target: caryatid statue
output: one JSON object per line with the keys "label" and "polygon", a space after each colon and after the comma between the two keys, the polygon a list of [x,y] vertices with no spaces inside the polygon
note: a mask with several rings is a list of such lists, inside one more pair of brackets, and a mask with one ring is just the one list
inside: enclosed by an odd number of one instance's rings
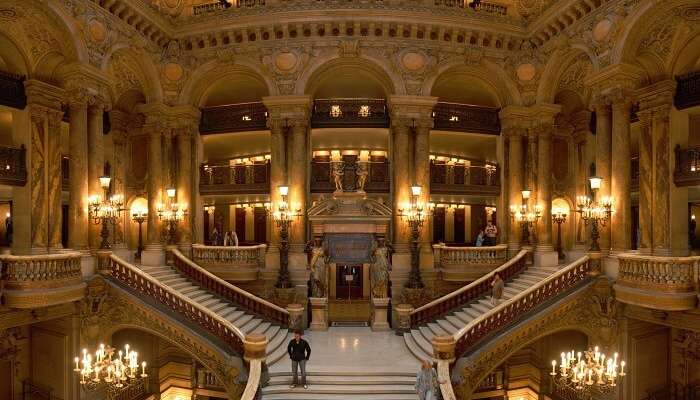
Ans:
{"label": "caryatid statue", "polygon": [[357,191],[364,192],[367,177],[369,173],[368,162],[364,161],[361,161],[356,164],[357,186]]}
{"label": "caryatid statue", "polygon": [[311,259],[309,263],[309,267],[311,271],[311,277],[310,277],[312,293],[312,297],[322,298],[327,296],[327,259],[321,238],[315,238],[313,247],[311,253]]}
{"label": "caryatid statue", "polygon": [[390,247],[387,246],[385,239],[380,237],[375,243],[372,255],[372,262],[370,271],[371,289],[373,298],[388,298],[388,291],[389,271],[391,268],[389,260],[390,252]]}
{"label": "caryatid statue", "polygon": [[345,166],[343,161],[331,161],[332,172],[333,176],[335,185],[336,192],[343,192],[343,179]]}

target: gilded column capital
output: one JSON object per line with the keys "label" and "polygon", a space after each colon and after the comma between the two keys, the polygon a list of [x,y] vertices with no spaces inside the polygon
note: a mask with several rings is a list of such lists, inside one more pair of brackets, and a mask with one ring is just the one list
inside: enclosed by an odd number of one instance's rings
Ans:
{"label": "gilded column capital", "polygon": [[26,97],[27,95],[27,103],[31,105],[39,105],[48,109],[61,110],[61,105],[65,95],[65,90],[56,86],[35,79],[31,79],[24,82]]}
{"label": "gilded column capital", "polygon": [[130,122],[133,120],[132,115],[123,111],[117,110],[111,110],[109,113],[111,131],[114,132],[126,131]]}
{"label": "gilded column capital", "polygon": [[[268,120],[292,120],[303,119],[308,121],[310,119],[311,111],[311,107],[313,103],[311,96],[307,95],[289,95],[287,96],[273,96],[263,97],[262,101],[268,111]],[[287,126],[292,126],[289,122]]]}
{"label": "gilded column capital", "polygon": [[389,95],[388,105],[390,113],[392,119],[396,118],[401,119],[407,119],[419,121],[423,121],[432,120],[432,115],[434,107],[438,99],[437,97],[427,96],[397,95]]}
{"label": "gilded column capital", "polygon": [[652,84],[637,90],[636,95],[639,101],[639,109],[642,111],[648,109],[653,109],[664,106],[670,108],[673,104],[673,100],[675,93],[677,84],[675,80],[669,79]]}
{"label": "gilded column capital", "polygon": [[652,115],[652,110],[650,109],[646,109],[644,110],[640,110],[636,113],[639,120],[640,126],[643,128],[647,128],[651,125]]}

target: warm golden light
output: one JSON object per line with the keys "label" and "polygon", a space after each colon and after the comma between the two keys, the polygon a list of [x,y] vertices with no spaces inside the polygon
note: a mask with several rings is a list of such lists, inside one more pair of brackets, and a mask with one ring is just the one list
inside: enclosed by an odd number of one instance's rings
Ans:
{"label": "warm golden light", "polygon": [[287,196],[289,191],[289,187],[285,185],[283,185],[278,187],[279,193],[282,196]]}
{"label": "warm golden light", "polygon": [[411,192],[413,196],[420,196],[422,192],[422,187],[418,185],[413,185],[415,186],[411,186]]}
{"label": "warm golden light", "polygon": [[522,190],[521,192],[522,198],[523,200],[527,200],[529,199],[531,195],[531,191],[529,190]]}
{"label": "warm golden light", "polygon": [[109,176],[102,176],[99,178],[100,184],[100,185],[104,190],[108,189],[110,185],[111,179]]}
{"label": "warm golden light", "polygon": [[166,191],[167,197],[171,199],[175,198],[176,194],[176,189],[174,188],[167,188]]}
{"label": "warm golden light", "polygon": [[602,178],[595,176],[589,178],[590,184],[590,186],[592,190],[596,190],[600,189],[602,182]]}

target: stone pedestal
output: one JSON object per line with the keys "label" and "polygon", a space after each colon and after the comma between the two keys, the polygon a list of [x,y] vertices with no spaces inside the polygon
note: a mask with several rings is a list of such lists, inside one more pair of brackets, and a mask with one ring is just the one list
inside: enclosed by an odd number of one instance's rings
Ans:
{"label": "stone pedestal", "polygon": [[98,273],[105,275],[110,275],[111,273],[110,257],[112,253],[112,251],[108,249],[106,250],[96,250],[96,261],[97,259],[96,268]]}
{"label": "stone pedestal", "polygon": [[391,299],[389,298],[373,298],[372,300],[373,312],[372,312],[371,329],[374,331],[387,331],[391,329],[388,320],[388,309]]}
{"label": "stone pedestal", "polygon": [[141,256],[141,264],[145,266],[160,266],[165,265],[166,258],[165,256],[165,252],[163,248],[153,248],[149,249],[143,250]]}
{"label": "stone pedestal", "polygon": [[118,257],[128,262],[133,263],[134,257],[134,251],[131,250],[127,248],[113,248],[113,253]]}
{"label": "stone pedestal", "polygon": [[603,256],[602,252],[598,251],[592,251],[588,253],[590,260],[591,265],[589,275],[593,277],[596,277],[600,275],[602,271],[602,267]]}
{"label": "stone pedestal", "polygon": [[433,358],[436,360],[444,360],[450,363],[455,362],[455,356],[456,342],[455,338],[451,335],[439,335],[433,337],[431,341],[432,346],[433,350]]}
{"label": "stone pedestal", "polygon": [[289,313],[289,330],[299,330],[303,331],[304,327],[303,321],[304,313],[304,307],[300,304],[293,303],[287,305],[286,309]]}
{"label": "stone pedestal", "polygon": [[326,331],[328,328],[328,298],[318,298],[310,297],[309,300],[312,310],[312,320],[310,324],[310,330],[315,330]]}
{"label": "stone pedestal", "polygon": [[253,333],[245,336],[244,343],[244,360],[248,362],[255,359],[265,360],[266,356],[266,350],[268,342],[267,337],[263,334],[257,333]]}
{"label": "stone pedestal", "polygon": [[89,251],[82,251],[81,264],[82,277],[86,278],[90,277],[95,274],[95,268],[96,264],[95,259]]}
{"label": "stone pedestal", "polygon": [[397,330],[396,328],[397,333],[404,333],[410,331],[410,315],[414,308],[411,304],[400,304],[395,307],[397,317]]}
{"label": "stone pedestal", "polygon": [[549,267],[558,265],[558,253],[555,251],[547,251],[537,250],[534,254],[534,265],[536,266]]}

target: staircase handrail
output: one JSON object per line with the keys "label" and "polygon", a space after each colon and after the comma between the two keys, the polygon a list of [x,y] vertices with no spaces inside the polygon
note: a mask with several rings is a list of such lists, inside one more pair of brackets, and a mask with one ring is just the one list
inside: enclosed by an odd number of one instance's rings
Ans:
{"label": "staircase handrail", "polygon": [[503,302],[471,321],[453,335],[457,343],[456,354],[458,358],[462,356],[474,345],[497,329],[512,323],[515,319],[563,292],[568,290],[590,277],[591,265],[589,261],[589,256],[586,255],[575,261],[534,285]]}
{"label": "staircase handrail", "polygon": [[518,254],[499,267],[490,272],[473,282],[441,297],[412,311],[410,316],[411,322],[411,326],[414,327],[434,319],[451,311],[458,306],[477,299],[488,293],[492,290],[491,283],[495,274],[499,274],[504,281],[521,272],[526,268],[526,257],[529,250],[521,250]]}
{"label": "staircase handrail", "polygon": [[174,267],[183,275],[194,281],[203,288],[212,292],[226,300],[230,301],[237,305],[241,306],[246,310],[278,323],[283,326],[287,326],[289,322],[289,312],[285,309],[240,288],[216,276],[184,256],[178,249],[172,249]]}
{"label": "staircase handrail", "polygon": [[163,284],[138,268],[115,255],[111,254],[109,259],[111,276],[132,289],[159,302],[198,325],[226,343],[239,355],[244,355],[243,342],[245,335],[232,323],[186,296]]}
{"label": "staircase handrail", "polygon": [[258,263],[264,265],[264,263],[260,263],[261,253],[262,255],[268,246],[265,244],[261,244],[246,246],[215,246],[200,244],[193,244],[192,246],[194,259],[198,259],[209,262],[223,262],[227,261],[220,258],[205,258],[198,254],[205,251],[209,251],[219,253],[223,253],[227,252],[234,253],[238,252],[242,254],[248,252],[253,253],[253,252],[257,253],[255,258]]}
{"label": "staircase handrail", "polygon": [[441,359],[437,359],[437,368],[438,382],[445,382],[443,383],[439,383],[439,385],[443,400],[455,400],[457,399],[452,386],[450,372],[450,364],[449,360]]}
{"label": "staircase handrail", "polygon": [[248,374],[248,379],[243,393],[240,400],[255,400],[258,389],[259,390],[262,372],[262,361],[259,359],[251,359]]}

